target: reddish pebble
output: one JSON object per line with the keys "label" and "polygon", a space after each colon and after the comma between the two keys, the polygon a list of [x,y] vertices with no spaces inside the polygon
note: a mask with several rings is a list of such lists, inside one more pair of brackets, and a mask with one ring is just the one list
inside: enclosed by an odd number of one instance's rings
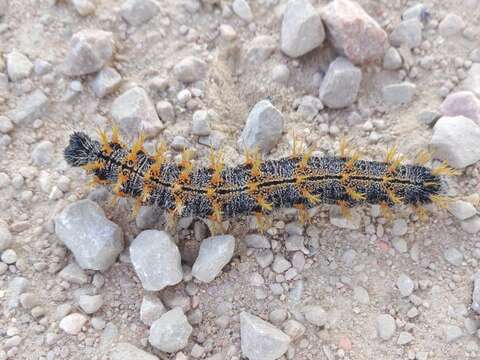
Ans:
{"label": "reddish pebble", "polygon": [[339,341],[339,342],[338,346],[342,349],[346,351],[350,351],[352,348],[352,344],[349,338],[345,336],[342,336]]}
{"label": "reddish pebble", "polygon": [[382,251],[387,252],[388,252],[390,248],[389,244],[384,241],[380,240],[378,241],[377,242],[378,246]]}

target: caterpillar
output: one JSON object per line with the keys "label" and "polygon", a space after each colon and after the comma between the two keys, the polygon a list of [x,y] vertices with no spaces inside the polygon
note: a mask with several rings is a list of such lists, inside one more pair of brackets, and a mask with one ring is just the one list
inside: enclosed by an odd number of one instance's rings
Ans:
{"label": "caterpillar", "polygon": [[143,205],[153,205],[181,217],[191,216],[219,221],[244,214],[266,215],[279,208],[296,208],[303,211],[319,204],[338,204],[347,217],[349,208],[363,204],[378,204],[384,209],[400,204],[409,204],[423,210],[422,205],[434,202],[441,203],[447,200],[442,175],[454,175],[455,171],[444,163],[432,170],[424,165],[429,159],[425,152],[419,156],[416,164],[402,164],[403,157],[396,154],[396,147],[391,148],[387,153],[384,162],[360,160],[357,153],[349,154],[345,143],[341,144],[340,155],[336,157],[331,156],[317,157],[309,150],[276,160],[262,160],[258,152],[247,153],[243,164],[234,167],[226,166],[221,156],[217,156],[212,152],[210,166],[194,169],[188,150],[183,153],[179,164],[167,160],[165,146],[158,146],[153,155],[148,154],[143,145],[143,137],[139,138],[129,149],[120,139],[119,130],[114,128],[110,139],[104,131],[99,131],[99,140],[95,140],[82,132],[74,132],[70,137],[68,146],[64,149],[64,156],[69,165],[83,168],[94,175],[95,182],[110,185],[117,196],[128,196],[136,199],[136,207]]}

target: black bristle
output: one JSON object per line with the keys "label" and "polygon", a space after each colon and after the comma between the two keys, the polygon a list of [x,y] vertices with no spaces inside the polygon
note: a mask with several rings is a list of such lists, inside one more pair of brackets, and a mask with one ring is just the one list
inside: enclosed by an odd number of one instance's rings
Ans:
{"label": "black bristle", "polygon": [[68,164],[72,166],[81,166],[96,160],[96,157],[100,149],[100,146],[98,142],[91,139],[89,136],[82,132],[74,132],[70,137],[69,141],[69,145],[65,148],[64,153],[64,157]]}

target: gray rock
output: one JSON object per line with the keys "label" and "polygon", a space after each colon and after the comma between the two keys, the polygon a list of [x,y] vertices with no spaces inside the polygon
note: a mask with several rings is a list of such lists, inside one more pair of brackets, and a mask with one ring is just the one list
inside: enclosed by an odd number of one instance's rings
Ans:
{"label": "gray rock", "polygon": [[279,358],[286,352],[291,341],[290,337],[280,330],[271,324],[257,317],[246,312],[240,312],[240,330],[242,355],[251,360],[274,360]]}
{"label": "gray rock", "polygon": [[309,121],[313,120],[318,113],[323,109],[323,105],[321,101],[317,98],[309,95],[306,95],[300,99],[299,105],[297,111],[303,115]]}
{"label": "gray rock", "polygon": [[285,259],[281,254],[275,256],[272,266],[272,270],[277,273],[282,273],[291,268],[291,265],[289,261]]}
{"label": "gray rock", "polygon": [[95,11],[95,5],[89,0],[72,0],[72,2],[79,15],[83,16],[87,16],[93,14]]}
{"label": "gray rock", "polygon": [[192,56],[188,56],[175,65],[174,70],[174,74],[177,80],[187,83],[195,82],[196,81],[201,80],[205,77],[207,69],[207,64],[203,61],[197,57]]}
{"label": "gray rock", "polygon": [[396,250],[401,253],[406,253],[408,250],[407,244],[405,240],[402,238],[396,237],[392,239],[392,244],[395,249]]}
{"label": "gray rock", "polygon": [[417,116],[417,120],[422,123],[426,125],[433,126],[438,119],[442,116],[439,112],[427,110],[420,112]]}
{"label": "gray rock", "polygon": [[388,340],[394,335],[396,328],[395,320],[391,315],[387,314],[382,314],[377,317],[376,322],[376,326],[377,332],[379,336],[382,340]]}
{"label": "gray rock", "polygon": [[359,213],[354,210],[350,210],[350,217],[344,217],[339,206],[331,206],[329,211],[330,223],[338,227],[347,229],[356,230],[360,228],[361,221],[361,217]]}
{"label": "gray rock", "polygon": [[310,323],[316,326],[321,327],[325,326],[327,322],[328,318],[328,314],[327,313],[321,306],[317,305],[307,305],[309,306],[304,306],[301,310],[304,315],[306,320]]}
{"label": "gray rock", "polygon": [[73,262],[69,264],[58,273],[59,277],[68,282],[77,284],[82,285],[87,283],[88,281],[88,277],[86,274],[76,263]]}
{"label": "gray rock", "polygon": [[92,314],[99,310],[103,304],[103,300],[102,295],[88,295],[84,294],[79,297],[78,303],[81,309],[87,314]]}
{"label": "gray rock", "polygon": [[150,328],[149,341],[152,346],[161,351],[170,353],[179,351],[180,350],[187,346],[188,341],[193,329],[180,307],[175,307],[175,308],[165,313],[159,319],[154,321]]}
{"label": "gray rock", "polygon": [[461,228],[466,232],[470,234],[475,234],[480,231],[480,217],[478,216],[474,216],[474,217],[461,221]]}
{"label": "gray rock", "polygon": [[49,165],[53,158],[54,146],[52,142],[48,141],[42,141],[35,146],[32,152],[31,156],[33,164],[37,166],[44,166]]}
{"label": "gray rock", "polygon": [[296,320],[292,319],[285,321],[283,325],[283,331],[289,336],[292,341],[294,341],[302,337],[306,330],[306,327],[302,324]]}
{"label": "gray rock", "polygon": [[55,230],[56,234],[65,245],[71,250],[75,257],[76,261],[83,269],[102,270],[108,269],[114,262],[123,249],[123,234],[120,227],[106,218],[104,213],[98,204],[90,200],[86,199],[71,204],[64,209],[61,214],[55,218]]}
{"label": "gray rock", "polygon": [[0,252],[8,248],[9,248],[12,243],[13,237],[7,225],[7,224],[0,220]]}
{"label": "gray rock", "polygon": [[353,287],[353,291],[354,299],[358,302],[362,304],[369,304],[370,300],[369,295],[366,289],[362,287],[358,286]]}
{"label": "gray rock", "polygon": [[415,19],[419,21],[421,21],[428,20],[429,12],[428,8],[423,4],[421,3],[412,6],[405,10],[402,15],[402,20],[406,20]]}
{"label": "gray rock", "polygon": [[384,100],[386,104],[391,106],[402,105],[407,104],[411,102],[416,92],[416,85],[412,83],[408,82],[402,82],[404,83],[394,84],[388,85],[383,87],[382,91]]}
{"label": "gray rock", "polygon": [[406,234],[408,230],[408,226],[407,222],[403,219],[396,219],[395,221],[394,219],[392,231],[393,235],[398,236],[402,236]]}
{"label": "gray rock", "polygon": [[166,101],[161,101],[156,104],[156,109],[161,121],[166,122],[173,122],[175,118],[175,111],[172,104],[170,102]]}
{"label": "gray rock", "polygon": [[31,122],[42,115],[46,107],[48,100],[47,96],[39,89],[37,89],[25,97],[21,100],[19,102],[14,110],[10,111],[7,115],[15,124],[20,124],[26,122]]}
{"label": "gray rock", "polygon": [[170,144],[170,146],[173,150],[178,151],[183,151],[191,146],[188,141],[187,139],[186,139],[182,136],[175,136]]}
{"label": "gray rock", "polygon": [[86,29],[78,32],[73,35],[70,42],[70,49],[64,63],[63,70],[66,75],[71,76],[79,76],[97,72],[109,62],[113,55],[114,49],[113,33],[95,29]]}
{"label": "gray rock", "polygon": [[342,57],[339,57],[330,64],[324,79],[321,84],[319,94],[321,100],[323,104],[330,108],[337,109],[347,107],[353,104],[357,97],[362,78],[362,74],[360,69],[356,67],[346,59]]}
{"label": "gray rock", "polygon": [[465,79],[463,83],[463,87],[464,89],[472,92],[478,97],[480,97],[480,63],[476,63],[471,66],[471,67],[468,72],[468,76]]}
{"label": "gray rock", "polygon": [[2,17],[6,14],[9,7],[9,0],[0,0],[0,16]]}
{"label": "gray rock", "polygon": [[0,258],[2,262],[8,265],[10,265],[16,263],[17,259],[17,255],[15,251],[12,249],[7,249],[3,251]]}
{"label": "gray rock", "polygon": [[232,258],[235,248],[235,238],[230,235],[224,235],[220,236],[215,236],[204,239],[200,245],[199,253],[192,268],[192,275],[199,280],[203,282],[210,282],[220,273],[222,269]]}
{"label": "gray rock", "polygon": [[337,50],[355,64],[364,64],[381,58],[384,53],[387,40],[387,35],[380,25],[365,12],[358,3],[347,0],[334,0],[322,9],[322,18],[328,31],[327,35]]}
{"label": "gray rock", "polygon": [[446,249],[443,254],[446,261],[452,265],[456,266],[460,266],[462,264],[463,258],[463,254],[457,249],[453,247]]}
{"label": "gray rock", "polygon": [[290,75],[290,71],[287,65],[283,64],[278,64],[272,68],[271,75],[273,81],[280,84],[285,84],[288,82]]}
{"label": "gray rock", "polygon": [[192,134],[198,136],[206,136],[210,134],[210,124],[208,112],[204,110],[198,110],[193,114],[192,121]]}
{"label": "gray rock", "polygon": [[74,313],[64,317],[59,323],[59,327],[68,334],[72,335],[76,335],[79,334],[83,326],[87,321],[88,319],[85,315],[78,313]]}
{"label": "gray rock", "polygon": [[136,226],[140,229],[144,230],[154,228],[157,223],[159,223],[162,216],[162,211],[158,207],[152,206],[141,206],[135,220]]}
{"label": "gray rock", "polygon": [[117,90],[119,86],[122,79],[120,74],[113,68],[109,67],[105,67],[100,71],[98,73],[95,77],[90,84],[96,96],[101,98],[112,93]]}
{"label": "gray rock", "polygon": [[157,291],[169,286],[179,283],[182,279],[183,275],[182,271],[180,253],[176,245],[165,231],[151,230],[145,230],[138,235],[130,245],[130,257],[135,270],[140,279],[144,289],[150,291]]}
{"label": "gray rock", "polygon": [[152,294],[147,294],[143,296],[140,312],[140,318],[144,324],[148,325],[152,325],[154,321],[158,319],[167,311],[161,300],[156,296]]}
{"label": "gray rock", "polygon": [[402,59],[399,52],[393,47],[390,47],[385,53],[383,60],[383,67],[388,70],[396,70],[402,67]]}
{"label": "gray rock", "polygon": [[411,295],[413,292],[414,288],[414,284],[412,280],[408,275],[404,274],[400,274],[400,275],[397,280],[397,283],[396,283],[402,297],[406,297]]}
{"label": "gray rock", "polygon": [[246,45],[245,56],[246,62],[252,66],[258,66],[264,63],[275,51],[277,46],[277,42],[272,36],[264,35],[259,35],[253,39]]}
{"label": "gray rock", "polygon": [[245,0],[234,0],[232,4],[232,8],[235,14],[245,21],[250,23],[253,19],[253,15],[250,7],[248,2]]}
{"label": "gray rock", "polygon": [[461,328],[455,325],[445,325],[444,328],[445,339],[447,343],[451,343],[457,340],[463,336],[463,332]]}
{"label": "gray rock", "polygon": [[119,126],[122,131],[132,137],[138,136],[141,132],[145,133],[147,137],[153,137],[157,135],[164,126],[158,117],[156,110],[147,93],[143,88],[135,87],[126,91],[114,100],[111,109],[111,114],[113,118]]}
{"label": "gray rock", "polygon": [[264,250],[260,251],[255,252],[255,258],[257,262],[261,268],[265,268],[271,264],[272,263],[274,258],[273,253],[271,250]]}
{"label": "gray rock", "polygon": [[294,58],[299,57],[320,46],[323,42],[325,38],[325,31],[319,14],[308,0],[289,0],[286,7],[283,17],[281,32],[281,50],[287,55]]}
{"label": "gray rock", "polygon": [[431,143],[435,150],[436,157],[442,159],[446,159],[450,165],[456,168],[463,168],[480,160],[480,148],[478,145],[480,141],[480,127],[471,120],[463,116],[449,117],[444,116],[437,121],[434,127],[434,131]]}
{"label": "gray rock", "polygon": [[245,242],[247,246],[251,248],[262,249],[268,249],[271,247],[270,243],[266,237],[262,235],[258,234],[249,234],[244,237],[243,241]]}
{"label": "gray rock", "polygon": [[4,133],[5,134],[11,132],[14,128],[14,126],[11,120],[6,116],[0,115],[0,133]]}
{"label": "gray rock", "polygon": [[110,352],[109,356],[110,360],[158,360],[158,357],[142,350],[129,343],[122,342],[115,344]]}
{"label": "gray rock", "polygon": [[134,26],[138,26],[146,22],[155,16],[160,10],[160,6],[157,1],[153,0],[127,0],[123,2],[120,10],[120,14],[124,20],[126,20],[130,25]]}
{"label": "gray rock", "polygon": [[477,212],[475,208],[471,203],[461,200],[457,200],[452,202],[448,205],[448,211],[458,219],[461,220],[465,220],[472,217],[477,214]]}
{"label": "gray rock", "polygon": [[262,100],[256,104],[250,112],[240,138],[239,143],[240,148],[251,150],[251,151],[257,149],[264,153],[268,153],[277,143],[280,139],[283,131],[284,123],[283,115],[267,100]]}
{"label": "gray rock", "polygon": [[32,62],[23,54],[19,52],[14,50],[6,55],[6,59],[7,71],[8,76],[11,81],[15,82],[29,77],[34,67]]}
{"label": "gray rock", "polygon": [[471,308],[478,314],[480,314],[480,271],[475,273],[473,280],[473,284],[472,303]]}
{"label": "gray rock", "polygon": [[441,36],[446,37],[452,37],[458,35],[460,35],[462,31],[465,27],[465,23],[463,19],[459,16],[455,14],[448,13],[440,23],[438,29]]}
{"label": "gray rock", "polygon": [[392,45],[398,47],[405,46],[409,48],[416,48],[420,46],[423,38],[422,35],[423,24],[419,20],[413,19],[409,19],[401,22],[396,26],[390,35],[390,41]]}
{"label": "gray rock", "polygon": [[9,281],[5,296],[6,301],[3,301],[4,306],[7,310],[11,310],[17,308],[20,302],[20,296],[28,289],[29,285],[28,280],[22,277],[16,277],[13,278],[13,279]]}
{"label": "gray rock", "polygon": [[405,331],[401,331],[403,332],[400,332],[397,342],[398,345],[405,345],[413,341],[414,339],[413,335],[410,333]]}

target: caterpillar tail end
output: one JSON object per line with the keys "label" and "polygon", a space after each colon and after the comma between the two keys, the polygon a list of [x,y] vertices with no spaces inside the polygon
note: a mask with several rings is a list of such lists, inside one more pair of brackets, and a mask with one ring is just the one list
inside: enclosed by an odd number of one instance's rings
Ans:
{"label": "caterpillar tail end", "polygon": [[70,137],[68,146],[64,149],[64,157],[69,165],[78,167],[83,166],[96,161],[94,157],[95,155],[98,142],[93,141],[89,136],[82,132],[74,132]]}

